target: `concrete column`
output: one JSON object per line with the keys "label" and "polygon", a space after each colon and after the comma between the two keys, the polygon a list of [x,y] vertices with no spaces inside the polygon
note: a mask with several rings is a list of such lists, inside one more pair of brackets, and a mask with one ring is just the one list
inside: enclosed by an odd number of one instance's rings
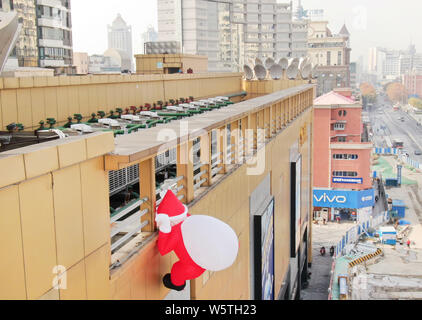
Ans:
{"label": "concrete column", "polygon": [[193,169],[193,157],[192,153],[193,147],[193,141],[189,141],[178,145],[177,150],[177,177],[183,176],[184,178],[178,182],[178,186],[184,186],[184,188],[180,191],[178,195],[183,195],[184,197],[182,200],[183,203],[188,204],[194,200],[194,192]]}
{"label": "concrete column", "polygon": [[140,178],[139,182],[140,188],[140,199],[147,197],[148,201],[144,202],[141,206],[141,210],[148,209],[148,213],[141,218],[141,222],[149,221],[148,225],[145,226],[142,231],[147,232],[155,232],[155,213],[156,203],[155,170],[155,157],[142,161],[139,166],[139,174]]}

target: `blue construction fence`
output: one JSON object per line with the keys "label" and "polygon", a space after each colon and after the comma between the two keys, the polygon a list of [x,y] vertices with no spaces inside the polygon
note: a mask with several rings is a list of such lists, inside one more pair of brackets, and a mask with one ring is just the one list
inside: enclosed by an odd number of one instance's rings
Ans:
{"label": "blue construction fence", "polygon": [[373,153],[380,155],[398,155],[403,162],[412,167],[416,169],[422,169],[422,164],[406,156],[402,151],[402,149],[394,148],[375,148]]}
{"label": "blue construction fence", "polygon": [[338,243],[336,249],[336,256],[337,258],[342,256],[344,250],[348,245],[352,243],[356,243],[361,235],[367,233],[370,228],[376,229],[377,228],[389,220],[389,216],[388,212],[384,212],[380,214],[356,225],[347,232]]}
{"label": "blue construction fence", "polygon": [[401,152],[401,150],[397,148],[375,148],[374,151],[375,154],[386,155],[399,155]]}

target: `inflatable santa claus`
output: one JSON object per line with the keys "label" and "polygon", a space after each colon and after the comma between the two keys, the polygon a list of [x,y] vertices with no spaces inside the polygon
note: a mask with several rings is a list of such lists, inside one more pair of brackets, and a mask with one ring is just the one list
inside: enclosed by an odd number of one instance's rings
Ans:
{"label": "inflatable santa claus", "polygon": [[174,251],[179,259],[173,266],[170,274],[164,275],[163,282],[165,287],[178,291],[182,291],[186,285],[186,281],[195,279],[199,277],[207,270],[216,272],[229,268],[235,261],[238,253],[239,245],[237,236],[233,229],[225,223],[215,218],[208,216],[197,215],[193,216],[189,215],[187,207],[181,203],[170,189],[163,199],[157,210],[156,222],[159,229],[158,250],[162,256]]}

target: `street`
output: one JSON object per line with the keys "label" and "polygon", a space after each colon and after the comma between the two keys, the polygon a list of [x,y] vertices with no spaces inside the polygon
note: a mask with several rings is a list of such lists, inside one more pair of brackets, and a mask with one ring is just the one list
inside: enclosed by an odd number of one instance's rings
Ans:
{"label": "street", "polygon": [[[387,143],[388,137],[391,142],[395,139],[403,140],[404,146],[403,150],[408,153],[411,158],[419,162],[422,162],[422,155],[415,155],[415,151],[422,151],[422,141],[419,139],[422,134],[422,126],[418,126],[416,120],[404,110],[394,111],[392,104],[386,97],[381,96],[369,111],[370,118],[373,128],[374,135],[373,139],[376,147],[391,147]],[[399,120],[403,117],[404,121]]]}

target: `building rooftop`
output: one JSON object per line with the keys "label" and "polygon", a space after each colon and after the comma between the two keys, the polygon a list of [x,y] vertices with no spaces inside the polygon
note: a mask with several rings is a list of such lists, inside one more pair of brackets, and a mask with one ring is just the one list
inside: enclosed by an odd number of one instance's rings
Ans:
{"label": "building rooftop", "polygon": [[316,106],[322,106],[341,105],[355,105],[356,101],[353,100],[333,91],[332,91],[315,99],[314,104]]}
{"label": "building rooftop", "polygon": [[339,33],[341,35],[345,35],[349,36],[350,34],[345,24],[344,24],[342,28]]}
{"label": "building rooftop", "polygon": [[129,135],[118,136],[115,140],[116,147],[111,156],[119,158],[117,162],[130,163],[157,153],[159,149],[165,147],[169,148],[177,146],[178,142],[195,139],[204,133],[210,130],[217,129],[247,114],[252,110],[265,108],[267,104],[271,104],[274,100],[281,99],[296,95],[301,92],[309,89],[312,85],[306,84],[274,93],[272,94],[241,102],[231,106],[230,108],[217,110],[208,113],[195,116],[187,119],[175,121],[165,127],[166,130],[174,130],[174,136],[169,139],[160,141],[159,136],[162,133],[163,127],[157,127],[148,129]]}

